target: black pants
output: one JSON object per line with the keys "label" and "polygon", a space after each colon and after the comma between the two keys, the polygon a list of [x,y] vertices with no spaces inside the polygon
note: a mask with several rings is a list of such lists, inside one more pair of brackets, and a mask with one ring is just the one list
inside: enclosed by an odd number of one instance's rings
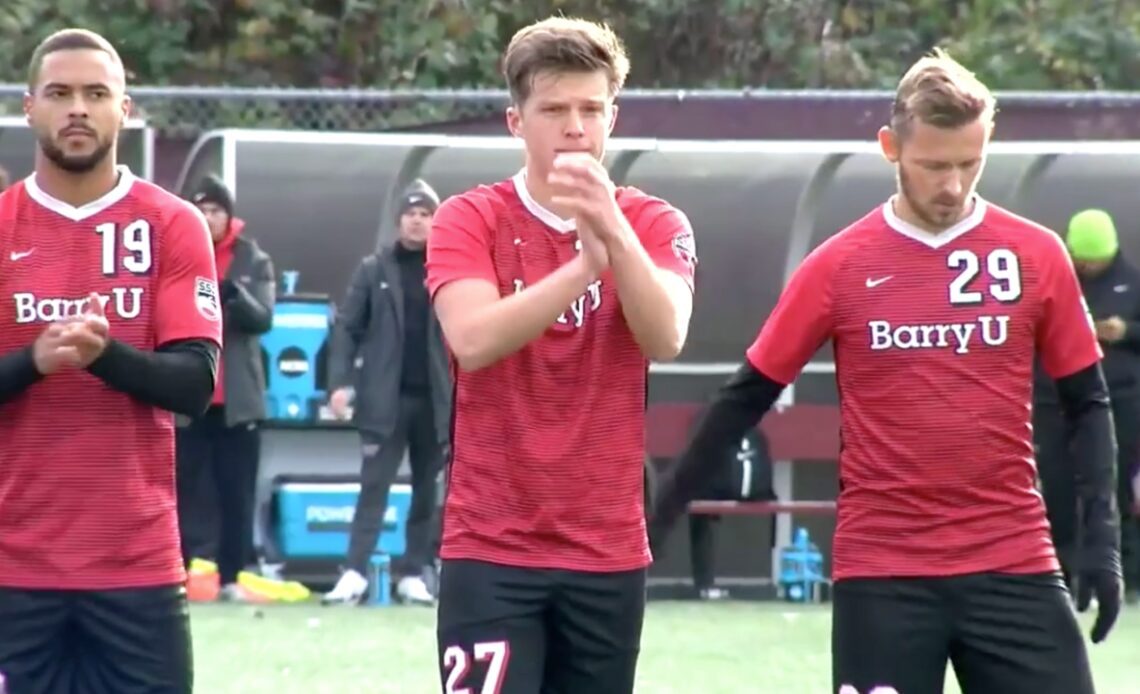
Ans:
{"label": "black pants", "polygon": [[695,514],[689,516],[690,556],[692,573],[695,589],[699,591],[712,588],[715,583],[715,546],[716,532],[721,519],[717,516]]}
{"label": "black pants", "polygon": [[1131,590],[1140,590],[1140,521],[1131,513],[1134,497],[1131,484],[1131,474],[1140,457],[1140,396],[1121,396],[1112,399],[1114,425],[1118,446],[1118,465],[1117,469],[1118,503],[1121,514],[1121,544],[1124,575],[1127,587]]}
{"label": "black pants", "polygon": [[438,484],[444,455],[435,428],[433,407],[429,396],[401,396],[398,424],[390,436],[381,437],[366,431],[360,431],[362,449],[361,489],[351,527],[347,562],[348,568],[364,573],[381,533],[391,485],[396,479],[404,453],[408,453],[411,470],[412,499],[407,521],[405,554],[394,562],[393,574],[419,575],[433,561],[439,527]]}
{"label": "black pants", "polygon": [[[1075,472],[1076,461],[1069,449],[1068,430],[1059,406],[1035,404],[1033,421],[1038,470],[1054,542],[1067,577],[1074,570],[1079,545]],[[1140,455],[1140,398],[1128,396],[1112,398],[1114,426],[1118,447],[1117,474],[1117,495],[1121,518],[1121,543],[1124,578],[1129,589],[1140,589],[1140,522],[1132,514],[1133,497],[1130,474]]]}
{"label": "black pants", "polygon": [[0,673],[5,674],[9,694],[189,694],[192,690],[192,651],[185,588],[181,586],[100,591],[61,591],[0,588]]}
{"label": "black pants", "polygon": [[444,560],[441,571],[437,631],[442,691],[446,694],[463,691],[509,694],[632,694],[634,686],[646,599],[646,570],[607,574],[519,568],[474,561]]}
{"label": "black pants", "polygon": [[216,556],[221,585],[236,582],[238,573],[253,560],[253,529],[257,477],[260,454],[260,431],[254,423],[226,427],[223,407],[212,405],[204,415],[177,431],[177,486],[183,557],[187,561],[194,557]]}
{"label": "black pants", "polygon": [[1067,591],[1059,575],[1016,575],[977,574],[945,578],[884,579],[854,579],[837,581],[834,588],[832,645],[833,665],[833,692],[845,684],[864,694],[877,686],[889,686],[904,694],[942,694],[947,662],[951,663],[964,694],[1094,694],[1086,647]]}

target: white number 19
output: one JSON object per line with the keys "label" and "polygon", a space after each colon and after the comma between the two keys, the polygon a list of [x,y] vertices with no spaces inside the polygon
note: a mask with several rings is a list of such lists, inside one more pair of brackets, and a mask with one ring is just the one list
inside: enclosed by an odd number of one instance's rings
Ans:
{"label": "white number 19", "polygon": [[102,273],[107,276],[116,275],[119,256],[118,250],[121,236],[121,247],[127,252],[122,258],[122,268],[134,274],[144,274],[150,270],[152,265],[152,250],[151,227],[148,221],[140,219],[130,223],[118,233],[118,226],[112,222],[97,225],[95,231],[102,237],[101,258]]}

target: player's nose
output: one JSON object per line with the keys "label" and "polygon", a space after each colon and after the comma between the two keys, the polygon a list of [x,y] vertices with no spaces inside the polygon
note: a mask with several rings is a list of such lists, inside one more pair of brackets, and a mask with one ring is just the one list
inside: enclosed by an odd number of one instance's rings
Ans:
{"label": "player's nose", "polygon": [[89,107],[87,101],[78,90],[72,96],[69,102],[68,115],[71,120],[73,125],[84,125],[89,113]]}
{"label": "player's nose", "polygon": [[583,120],[580,113],[575,110],[571,110],[567,118],[564,131],[568,137],[579,138],[584,135],[584,127]]}

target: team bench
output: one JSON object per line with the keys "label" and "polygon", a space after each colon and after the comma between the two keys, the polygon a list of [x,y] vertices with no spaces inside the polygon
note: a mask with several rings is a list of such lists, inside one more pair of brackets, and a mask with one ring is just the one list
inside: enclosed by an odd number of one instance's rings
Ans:
{"label": "team bench", "polygon": [[699,500],[690,503],[688,510],[691,515],[727,515],[762,516],[789,513],[808,515],[833,515],[836,511],[837,505],[835,501],[796,500],[788,501],[727,501]]}

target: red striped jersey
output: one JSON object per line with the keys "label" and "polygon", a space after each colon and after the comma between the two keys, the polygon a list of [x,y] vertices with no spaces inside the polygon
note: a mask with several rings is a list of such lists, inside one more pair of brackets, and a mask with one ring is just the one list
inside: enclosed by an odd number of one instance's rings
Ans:
{"label": "red striped jersey", "polygon": [[[621,571],[644,567],[650,562],[644,519],[645,402],[648,364],[626,323],[611,274],[607,270],[537,340],[491,366],[469,373],[455,368],[452,458],[444,515],[441,556],[446,559],[472,559],[515,566],[586,571]],[[535,283],[578,255],[574,220],[562,220],[530,198],[522,174],[491,186],[480,186],[446,201],[435,214],[428,246],[427,275],[431,296],[449,282],[465,278],[486,279],[505,297]],[[655,264],[692,282],[696,260],[692,229],[681,211],[634,188],[618,188],[617,202]]]}
{"label": "red striped jersey", "polygon": [[1058,235],[977,197],[971,214],[952,228],[934,236],[900,220],[889,202],[818,246],[796,271],[746,357],[755,368],[776,381],[789,384],[825,340],[833,342],[841,417],[840,489],[833,561],[834,577],[941,576],[979,572],[1034,573],[1058,569],[1042,498],[1038,492],[1030,421],[1033,360],[1037,350],[1050,377],[1062,378],[1095,364],[1101,355],[1073,267]]}
{"label": "red striped jersey", "polygon": [[[113,389],[86,371],[69,369],[42,378],[14,399],[0,405],[0,566],[0,586],[65,589],[110,589],[180,583],[184,578],[175,505],[174,416]],[[121,167],[118,185],[104,197],[77,208],[48,195],[31,176],[0,195],[0,354],[28,347],[50,323],[81,315],[93,290],[101,296],[113,338],[144,351],[181,339],[207,339],[220,344],[221,323],[213,252],[204,218],[189,204]]]}

